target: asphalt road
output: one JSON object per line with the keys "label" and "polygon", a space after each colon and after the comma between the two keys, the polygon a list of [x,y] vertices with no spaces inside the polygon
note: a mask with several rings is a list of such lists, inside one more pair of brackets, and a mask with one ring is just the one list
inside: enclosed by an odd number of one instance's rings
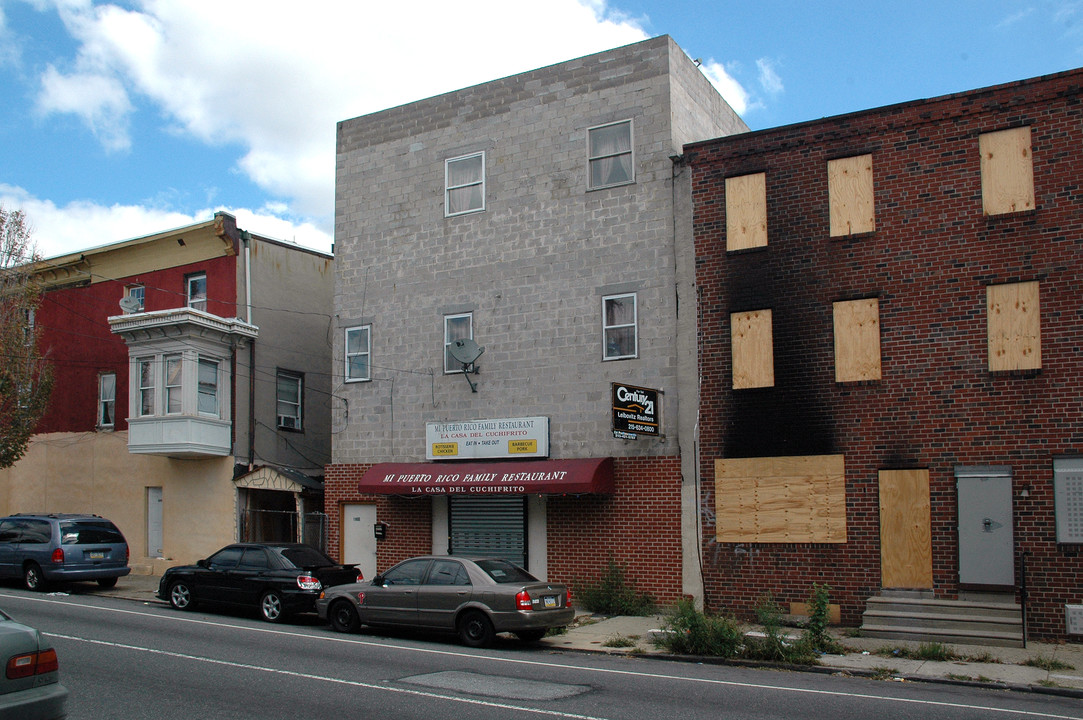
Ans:
{"label": "asphalt road", "polygon": [[508,641],[484,652],[464,649],[451,640],[367,632],[351,636],[337,634],[310,618],[289,625],[270,625],[246,614],[180,613],[163,606],[95,596],[42,595],[0,587],[0,608],[49,635],[59,654],[62,681],[71,691],[69,706],[72,720],[159,718],[262,719],[309,717],[324,718],[512,719],[517,718],[679,718],[686,720],[729,718],[817,718],[846,719],[1083,718],[1079,699],[921,683],[894,683],[801,672],[788,672],[611,656],[556,652]]}

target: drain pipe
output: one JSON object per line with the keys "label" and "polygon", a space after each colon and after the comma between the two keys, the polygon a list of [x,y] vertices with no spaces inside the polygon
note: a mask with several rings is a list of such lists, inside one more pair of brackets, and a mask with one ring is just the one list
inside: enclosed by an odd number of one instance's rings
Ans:
{"label": "drain pipe", "polygon": [[[248,468],[250,472],[254,467],[255,419],[255,337],[249,340],[249,383],[248,414]],[[253,325],[252,314],[251,246],[252,237],[250,231],[241,231],[240,235],[244,244],[245,262],[245,282],[246,322]]]}
{"label": "drain pipe", "polygon": [[1031,553],[1025,550],[1021,555],[1020,563],[1021,577],[1020,597],[1022,616],[1022,634],[1023,648],[1027,648],[1027,601],[1028,597],[1027,580],[1027,558]]}

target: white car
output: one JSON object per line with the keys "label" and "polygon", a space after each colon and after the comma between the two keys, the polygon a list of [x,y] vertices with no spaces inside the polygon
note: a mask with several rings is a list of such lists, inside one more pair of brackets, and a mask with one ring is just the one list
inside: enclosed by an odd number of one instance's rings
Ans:
{"label": "white car", "polygon": [[67,717],[67,689],[59,683],[58,660],[56,652],[36,629],[16,622],[0,610],[0,658],[5,662],[5,671],[0,677],[0,718],[17,718],[21,720],[57,720]]}

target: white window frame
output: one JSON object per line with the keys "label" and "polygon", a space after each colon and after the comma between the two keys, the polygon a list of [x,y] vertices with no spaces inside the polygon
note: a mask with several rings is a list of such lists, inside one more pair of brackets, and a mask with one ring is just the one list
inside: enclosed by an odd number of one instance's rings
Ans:
{"label": "white window frame", "polygon": [[[587,182],[589,190],[594,190],[631,184],[635,184],[635,154],[634,131],[632,119],[627,119],[587,128],[588,178]],[[593,133],[622,125],[626,125],[628,129],[628,149],[615,152],[601,153],[595,154],[593,150]],[[628,178],[621,181],[594,183],[594,170],[595,164],[610,159],[619,158],[627,155],[629,161]]]}
{"label": "white window frame", "polygon": [[[638,357],[638,298],[636,292],[605,295],[601,298],[602,323],[602,341],[603,361],[631,359]],[[632,298],[632,318],[631,322],[608,324],[608,305],[611,301],[620,300],[626,298]],[[610,354],[609,336],[611,332],[627,329],[631,327],[633,338],[632,354]]]}
{"label": "white window frame", "polygon": [[[449,217],[484,211],[486,207],[486,180],[485,151],[473,153],[445,160],[445,217]],[[480,179],[458,184],[453,184],[451,178],[451,166],[456,163],[468,161],[480,157],[481,173]],[[463,210],[453,211],[451,199],[453,191],[466,189],[480,187],[480,206],[467,208]]]}
{"label": "white window frame", "polygon": [[[185,278],[186,288],[187,306],[194,309],[207,312],[209,290],[206,272],[204,272],[190,274]],[[203,293],[201,298],[193,295],[193,284],[201,280],[203,284]]]}
{"label": "white window frame", "polygon": [[[303,431],[304,375],[298,372],[281,369],[277,369],[276,374],[276,412],[278,429],[282,429],[294,431]],[[289,381],[292,387],[296,386],[296,401],[289,399],[283,399],[281,392],[283,381]],[[283,404],[295,410],[292,414],[283,414]]]}
{"label": "white window frame", "polygon": [[[184,402],[183,359],[182,354],[170,354],[162,357],[163,387],[163,414],[168,415],[174,415],[183,413]],[[176,373],[171,379],[171,371],[175,368]]]}
{"label": "white window frame", "polygon": [[[444,374],[462,373],[462,364],[454,359],[451,354],[449,348],[454,341],[460,339],[473,339],[473,312],[449,314],[444,316]],[[449,322],[460,319],[465,317],[468,321],[468,333],[464,336],[457,335],[452,338],[448,330],[450,329]]]}
{"label": "white window frame", "polygon": [[[117,374],[113,372],[99,374],[98,389],[98,427],[103,428],[111,428],[115,427],[116,419],[116,387]],[[111,394],[107,391],[106,378],[111,378],[112,382]],[[110,414],[112,419],[107,421],[106,416],[106,407],[112,408]]]}
{"label": "white window frame", "polygon": [[[344,382],[362,382],[371,380],[371,324],[345,328],[344,339]],[[351,365],[352,361],[359,358],[364,358],[365,372],[363,376],[351,376]],[[350,352],[350,343],[351,335],[361,335],[363,339],[362,347],[355,352]]]}
{"label": "white window frame", "polygon": [[143,357],[136,360],[136,365],[138,373],[138,399],[137,412],[140,417],[152,417],[157,414],[156,399],[157,382],[155,368],[157,363],[155,357]]}
{"label": "white window frame", "polygon": [[139,306],[131,312],[135,313],[142,312],[145,310],[145,287],[142,285],[130,285],[125,288],[125,296],[136,300]]}
{"label": "white window frame", "polygon": [[[198,415],[213,417],[220,417],[219,397],[221,384],[220,373],[220,362],[218,358],[199,356],[197,363],[196,392],[197,408]],[[213,393],[206,392],[205,388],[209,387],[204,378],[204,368],[213,366],[214,376]],[[204,409],[204,400],[207,396],[213,400],[213,410]]]}

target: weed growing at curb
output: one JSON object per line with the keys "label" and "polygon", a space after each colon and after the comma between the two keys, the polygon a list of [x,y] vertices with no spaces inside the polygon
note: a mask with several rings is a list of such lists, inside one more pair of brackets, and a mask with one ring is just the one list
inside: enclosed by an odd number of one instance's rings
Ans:
{"label": "weed growing at curb", "polygon": [[603,643],[603,647],[616,648],[631,648],[636,646],[636,641],[632,638],[616,635],[609,638]]}
{"label": "weed growing at curb", "polygon": [[656,611],[656,604],[649,594],[637,591],[633,584],[625,578],[625,569],[610,558],[605,571],[597,581],[575,582],[575,594],[580,604],[591,612],[609,615],[640,616],[650,615]]}
{"label": "weed growing at curb", "polygon": [[1027,666],[1034,667],[1048,671],[1075,670],[1074,666],[1070,664],[1050,658],[1046,658],[1038,656],[1029,658],[1021,664]]}

